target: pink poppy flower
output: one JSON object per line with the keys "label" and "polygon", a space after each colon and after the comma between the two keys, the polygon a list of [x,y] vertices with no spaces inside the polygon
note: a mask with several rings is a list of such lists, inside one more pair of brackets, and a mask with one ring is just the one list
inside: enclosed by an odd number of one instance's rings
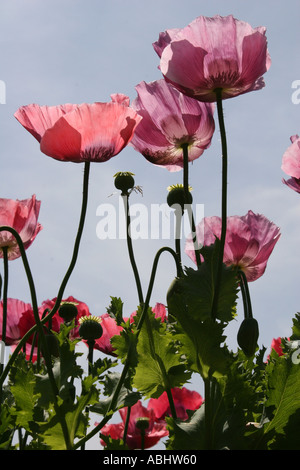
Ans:
{"label": "pink poppy flower", "polygon": [[[184,387],[180,388],[175,387],[171,391],[178,419],[183,420],[189,419],[188,418],[187,410],[194,410],[199,409],[203,402],[203,399],[199,393],[190,390]],[[164,420],[166,416],[171,416],[171,412],[168,398],[166,392],[164,392],[160,397],[156,399],[152,398],[149,400],[147,408],[153,410],[157,421]]]}
{"label": "pink poppy flower", "polygon": [[300,193],[300,137],[297,135],[293,135],[290,139],[292,143],[285,152],[282,159],[282,164],[281,169],[288,175],[292,177],[287,180],[283,179],[282,182],[295,191]]}
{"label": "pink poppy flower", "polygon": [[133,147],[152,163],[166,168],[170,171],[177,171],[183,168],[183,152],[182,145],[187,143],[189,162],[199,158],[210,145],[215,128],[214,117],[213,119],[214,106],[209,103],[201,103],[181,93],[162,79],[151,83],[141,82],[136,88],[138,97],[132,102],[132,106],[143,119],[137,127],[131,143]]}
{"label": "pink poppy flower", "polygon": [[[140,401],[131,407],[126,443],[130,449],[142,449],[142,442],[141,431],[137,425],[138,418],[148,418],[149,422],[148,427],[145,432],[144,449],[150,448],[157,444],[161,438],[168,435],[165,423],[156,423],[155,418],[154,411],[143,406]],[[127,413],[128,408],[123,408],[119,410],[122,419],[122,423],[112,424],[107,424],[101,429],[101,434],[110,436],[113,439],[123,439],[124,430]],[[101,444],[105,446],[104,440],[101,440]]]}
{"label": "pink poppy flower", "polygon": [[222,98],[226,99],[264,87],[263,74],[269,69],[271,62],[267,48],[266,29],[262,27],[253,28],[247,23],[236,19],[231,15],[224,17],[218,15],[211,18],[201,16],[197,18],[187,26],[179,30],[169,30],[159,36],[159,40],[154,44],[154,48],[160,57],[160,68],[164,78],[182,92],[198,100],[210,102],[216,101],[215,89],[222,88]]}
{"label": "pink poppy flower", "polygon": [[[68,298],[62,300],[62,302],[71,302],[75,304],[79,313],[75,319],[75,328],[71,330],[70,334],[70,338],[72,339],[78,338],[78,334],[79,324],[78,319],[83,316],[87,316],[90,315],[89,309],[87,305],[83,302],[79,301],[70,295]],[[35,319],[32,309],[27,311],[20,317],[19,326],[21,337],[25,335],[35,324]],[[51,320],[51,324],[50,329],[56,332],[59,332],[61,323],[65,322],[59,315],[58,311],[56,311],[53,316]],[[39,315],[41,319],[46,309],[52,310],[55,304],[56,298],[44,301],[39,308]],[[28,338],[28,343],[31,343],[34,337]],[[47,322],[45,327],[49,328],[49,322]]]}
{"label": "pink poppy flower", "polygon": [[[103,331],[102,336],[95,341],[94,349],[98,350],[108,355],[115,356],[114,349],[111,343],[111,339],[112,337],[120,334],[124,327],[118,325],[115,319],[111,317],[108,313],[106,313],[100,316],[100,320]],[[152,310],[155,314],[155,318],[161,318],[161,321],[165,321],[167,312],[166,313],[166,308],[162,303],[157,303]],[[130,316],[130,323],[133,323],[135,316],[137,312],[135,310]],[[128,319],[124,317],[125,323]]]}
{"label": "pink poppy flower", "polygon": [[[21,238],[25,249],[27,249],[33,242],[36,236],[41,231],[42,227],[38,222],[40,207],[41,202],[36,200],[36,196],[34,195],[30,198],[23,200],[0,199],[0,226],[8,226],[16,230]],[[0,231],[0,257],[3,258],[3,254],[2,247],[8,247],[7,253],[9,261],[15,259],[21,256],[17,242],[13,234],[7,231]]]}
{"label": "pink poppy flower", "polygon": [[[277,226],[262,215],[249,211],[245,216],[231,216],[227,218],[227,229],[224,250],[223,262],[228,266],[233,265],[237,266],[244,271],[248,282],[253,281],[262,276],[265,271],[268,259],[280,237],[280,230]],[[220,217],[208,217],[203,219],[196,228],[197,237],[200,244],[206,246],[213,244],[216,237],[220,239],[222,222]],[[191,236],[187,238],[185,250],[188,256],[195,262],[194,248]]]}
{"label": "pink poppy flower", "polygon": [[108,160],[119,153],[130,141],[137,125],[141,119],[133,109],[126,105],[130,102],[125,99],[125,95],[116,94],[112,96],[112,101],[107,103],[79,104],[81,105],[68,104],[57,106],[40,106],[36,104],[20,107],[15,114],[16,119],[38,140],[42,152],[55,159],[62,161],[69,161],[77,163],[86,161],[95,162],[103,162]]}
{"label": "pink poppy flower", "polygon": [[[19,327],[19,322],[22,315],[28,312],[32,312],[32,308],[31,304],[18,300],[19,299],[7,298],[7,314],[6,333],[6,337],[5,344],[10,345],[17,344],[22,337],[22,334]],[[0,303],[0,338],[2,341],[3,310],[3,300]]]}
{"label": "pink poppy flower", "polygon": [[103,332],[101,337],[95,340],[94,349],[98,350],[108,355],[115,356],[114,349],[110,341],[112,337],[120,334],[124,327],[119,326],[114,318],[113,318],[107,313],[100,316],[100,320]]}

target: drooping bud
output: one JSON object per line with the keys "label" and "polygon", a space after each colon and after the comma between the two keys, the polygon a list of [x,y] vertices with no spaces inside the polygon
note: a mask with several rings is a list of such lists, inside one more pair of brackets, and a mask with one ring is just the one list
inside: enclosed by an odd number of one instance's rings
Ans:
{"label": "drooping bud", "polygon": [[95,340],[101,337],[103,332],[102,326],[101,325],[100,318],[96,316],[86,316],[79,318],[79,335],[85,340],[90,341]]}
{"label": "drooping bud", "polygon": [[133,188],[135,183],[134,179],[133,177],[134,173],[128,172],[119,172],[114,175],[115,180],[114,183],[116,188],[122,191],[122,195],[128,194],[128,190]]}
{"label": "drooping bud", "polygon": [[237,339],[238,343],[240,347],[243,351],[246,356],[249,357],[253,356],[255,352],[257,347],[257,343],[259,335],[259,329],[257,319],[248,317],[244,319],[241,324],[238,332]]}

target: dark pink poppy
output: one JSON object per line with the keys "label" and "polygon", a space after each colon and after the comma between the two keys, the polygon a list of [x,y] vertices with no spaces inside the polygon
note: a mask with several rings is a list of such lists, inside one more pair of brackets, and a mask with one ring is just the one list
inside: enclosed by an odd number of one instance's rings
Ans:
{"label": "dark pink poppy", "polygon": [[[27,249],[33,242],[42,227],[38,220],[41,202],[36,200],[36,196],[34,194],[32,197],[24,200],[13,200],[0,198],[0,226],[8,226],[16,230],[22,240],[25,249]],[[19,248],[16,239],[11,232],[5,231],[0,231],[0,257],[3,258],[3,254],[2,247],[7,247],[8,260],[12,260],[21,256]]]}
{"label": "dark pink poppy", "polygon": [[[161,438],[167,436],[168,434],[165,423],[161,422],[159,423],[155,422],[155,416],[153,410],[149,410],[140,403],[142,402],[138,402],[131,407],[126,443],[130,449],[142,449],[142,442],[141,431],[136,423],[139,418],[148,418],[149,422],[148,427],[145,432],[144,449],[150,448],[157,444]],[[123,439],[124,430],[128,408],[122,408],[119,412],[122,419],[122,423],[112,424],[107,424],[101,429],[101,434],[109,436],[113,439]],[[102,439],[100,444],[105,445]]]}
{"label": "dark pink poppy", "polygon": [[[178,419],[183,420],[189,419],[188,418],[187,410],[194,410],[199,409],[203,402],[203,399],[200,394],[195,391],[192,391],[184,387],[180,388],[175,387],[171,391]],[[152,398],[149,400],[147,408],[153,410],[157,421],[164,420],[166,416],[171,416],[171,412],[168,398],[166,392],[164,392],[160,397],[156,399]]]}
{"label": "dark pink poppy", "polygon": [[127,145],[132,138],[135,128],[141,119],[133,109],[129,107],[125,95],[116,94],[112,96],[112,101],[107,103],[80,104],[80,105],[69,104],[57,106],[40,106],[36,104],[20,107],[15,114],[16,119],[40,142],[41,151],[52,158],[62,161],[69,161],[77,163],[86,161],[95,162],[104,162],[116,155]]}
{"label": "dark pink poppy", "polygon": [[285,152],[282,159],[282,164],[281,168],[285,173],[291,177],[291,178],[287,180],[283,179],[282,181],[289,187],[300,194],[300,137],[297,135],[293,135],[290,139],[292,143]]}
{"label": "dark pink poppy", "polygon": [[[70,295],[68,298],[62,300],[62,302],[70,302],[75,304],[79,313],[75,319],[75,328],[71,330],[70,334],[70,338],[77,338],[79,326],[78,319],[83,316],[87,316],[90,315],[89,309],[87,305],[83,302],[79,301]],[[32,309],[27,311],[20,317],[19,326],[21,337],[29,331],[35,324],[35,320],[33,311]],[[51,323],[47,322],[45,326],[58,333],[60,329],[60,324],[64,322],[63,318],[60,317],[57,310],[51,318]],[[44,301],[39,308],[39,317],[43,318],[44,314],[46,315],[53,308],[55,304],[56,298]],[[33,339],[33,337],[28,339],[29,344]]]}
{"label": "dark pink poppy", "polygon": [[197,18],[187,26],[179,30],[168,30],[160,35],[159,40],[154,44],[154,48],[160,57],[160,69],[166,80],[182,92],[198,100],[210,102],[216,101],[215,89],[222,88],[222,99],[230,98],[245,93],[263,88],[264,84],[262,76],[270,67],[271,61],[267,48],[266,29],[262,27],[253,28],[247,23],[236,19],[231,15],[224,17],[217,15],[212,18],[201,16]]}
{"label": "dark pink poppy", "polygon": [[[9,345],[17,344],[22,337],[22,333],[19,327],[19,322],[22,315],[28,312],[32,312],[32,308],[31,304],[18,300],[19,299],[7,298],[7,312],[6,335],[6,344]],[[3,300],[0,303],[0,339],[2,339],[3,311]]]}
{"label": "dark pink poppy", "polygon": [[142,82],[136,86],[138,97],[132,102],[132,106],[142,118],[137,128],[130,144],[150,162],[166,168],[170,171],[177,171],[183,168],[183,152],[182,145],[187,143],[189,162],[199,158],[210,145],[215,128],[214,117],[213,119],[214,106],[209,103],[201,103],[181,93],[162,79],[151,83]]}
{"label": "dark pink poppy", "polygon": [[[262,276],[265,271],[268,259],[280,237],[280,229],[273,223],[268,220],[265,216],[248,211],[245,216],[231,216],[227,218],[227,229],[224,250],[224,255],[223,260],[226,265],[234,265],[243,270],[249,282],[257,279]],[[202,246],[207,246],[215,243],[215,237],[220,238],[222,222],[220,217],[208,217],[203,219],[196,228],[198,243]],[[192,260],[196,263],[192,237],[188,236],[186,243],[185,251]]]}

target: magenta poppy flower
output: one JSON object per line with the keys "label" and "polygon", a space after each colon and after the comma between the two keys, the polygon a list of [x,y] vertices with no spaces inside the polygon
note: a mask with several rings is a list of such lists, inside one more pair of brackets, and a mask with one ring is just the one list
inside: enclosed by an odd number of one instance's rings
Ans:
{"label": "magenta poppy flower", "polygon": [[[141,431],[137,424],[137,420],[140,418],[148,418],[148,427],[145,432],[144,447],[145,449],[150,448],[157,444],[161,438],[167,436],[168,434],[165,423],[161,422],[159,423],[155,422],[155,418],[154,411],[143,406],[140,401],[131,407],[126,443],[129,449],[142,449],[142,440]],[[112,424],[107,424],[101,429],[101,434],[109,436],[113,439],[123,439],[124,430],[128,408],[123,408],[119,410],[122,419],[122,423]],[[101,440],[101,444],[105,446],[104,440]]]}
{"label": "magenta poppy flower", "polygon": [[[83,302],[79,301],[70,295],[68,298],[62,300],[62,303],[67,302],[72,303],[76,305],[78,311],[78,315],[75,319],[75,328],[70,331],[70,339],[78,338],[79,323],[78,320],[81,317],[90,315],[89,309],[87,305]],[[33,311],[32,309],[24,312],[20,319],[18,326],[22,337],[36,324]],[[42,318],[46,310],[46,315],[55,306],[56,298],[53,299],[44,301],[39,308],[39,317]],[[59,314],[57,310],[52,317],[51,322],[50,329],[56,332],[59,332],[61,323],[65,322],[64,321]],[[34,337],[28,338],[28,343],[31,343]],[[45,327],[49,328],[49,322],[47,322]]]}
{"label": "magenta poppy flower", "polygon": [[39,141],[41,151],[45,154],[60,161],[83,162],[103,162],[108,160],[119,153],[130,141],[137,125],[141,119],[133,109],[128,106],[129,102],[124,95],[114,94],[111,102],[75,105],[71,104],[56,106],[40,106],[36,104],[20,107],[15,114],[16,119]]}
{"label": "magenta poppy flower", "polygon": [[214,117],[213,119],[214,106],[209,103],[201,103],[184,95],[168,84],[164,79],[149,83],[142,82],[136,86],[138,97],[132,102],[132,106],[142,118],[137,128],[130,144],[150,162],[166,168],[170,171],[177,171],[183,168],[183,152],[182,145],[187,143],[189,162],[199,158],[210,145],[215,128]]}
{"label": "magenta poppy flower", "polygon": [[98,350],[108,355],[115,356],[114,349],[111,343],[111,339],[112,337],[120,334],[124,327],[118,325],[115,319],[111,317],[108,313],[106,313],[100,316],[100,320],[103,332],[100,338],[96,339],[95,342],[94,349]]}
{"label": "magenta poppy flower", "polygon": [[[36,200],[36,196],[34,194],[32,197],[24,200],[18,200],[4,199],[0,198],[0,226],[8,226],[16,230],[22,240],[25,249],[27,249],[33,242],[36,236],[40,231],[42,227],[38,222],[40,207],[41,202]],[[21,256],[19,248],[16,239],[11,232],[5,231],[0,231],[0,248],[7,247],[8,260],[12,260]],[[0,249],[0,257],[3,258],[3,251]]]}
{"label": "magenta poppy flower", "polygon": [[[10,345],[17,344],[22,337],[23,336],[19,327],[19,322],[21,317],[28,312],[32,312],[32,308],[31,304],[12,298],[7,298],[7,314],[6,333],[6,337],[5,344]],[[3,300],[0,303],[0,338],[2,341],[3,310]]]}
{"label": "magenta poppy flower", "polygon": [[[277,226],[262,215],[249,211],[245,216],[231,216],[227,218],[227,229],[224,250],[223,262],[229,266],[234,265],[239,267],[245,274],[248,281],[253,281],[262,276],[265,271],[268,259],[280,237],[280,230]],[[220,239],[222,222],[220,217],[208,217],[203,219],[196,228],[198,243],[202,246],[207,246],[214,243],[216,237]],[[188,236],[186,243],[185,251],[192,260],[196,263],[192,237]]]}
{"label": "magenta poppy flower", "polygon": [[[188,418],[187,410],[194,410],[199,409],[203,402],[203,399],[200,394],[195,391],[192,391],[184,387],[182,388],[175,387],[171,391],[178,420],[187,420]],[[156,399],[152,398],[149,400],[147,408],[153,410],[155,415],[155,419],[158,421],[164,420],[166,416],[171,416],[171,412],[168,398],[166,392],[164,392],[160,397]]]}
{"label": "magenta poppy flower", "polygon": [[293,135],[290,139],[292,143],[285,152],[282,159],[282,164],[281,169],[288,175],[292,177],[287,180],[283,179],[282,181],[289,187],[300,194],[300,137],[297,135]]}
{"label": "magenta poppy flower", "polygon": [[222,99],[230,98],[245,93],[263,88],[264,82],[262,75],[269,69],[271,62],[267,48],[266,29],[262,27],[253,28],[247,23],[236,19],[231,15],[224,17],[218,15],[211,18],[201,16],[197,18],[187,26],[179,30],[170,30],[160,34],[159,40],[153,45],[160,58],[160,69],[165,79],[182,92],[198,100],[210,102],[216,101],[215,89],[222,88]]}

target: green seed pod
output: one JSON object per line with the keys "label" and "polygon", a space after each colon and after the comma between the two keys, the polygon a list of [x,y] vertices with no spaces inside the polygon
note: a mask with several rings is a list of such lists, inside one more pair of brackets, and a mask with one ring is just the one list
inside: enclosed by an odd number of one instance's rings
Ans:
{"label": "green seed pod", "polygon": [[69,302],[65,302],[61,304],[58,310],[58,313],[60,317],[64,319],[65,322],[70,322],[77,316],[78,312],[77,308],[75,303]]}
{"label": "green seed pod", "polygon": [[93,316],[84,316],[79,319],[80,326],[79,329],[79,334],[83,339],[88,341],[91,340],[95,340],[101,337],[103,332],[99,317]]}
{"label": "green seed pod", "polygon": [[122,191],[122,194],[127,194],[128,190],[133,188],[135,183],[133,176],[134,174],[130,172],[119,172],[114,175],[115,179],[114,183],[116,188]]}
{"label": "green seed pod", "polygon": [[147,417],[138,417],[135,424],[139,430],[144,431],[149,428],[150,419]]}
{"label": "green seed pod", "polygon": [[259,329],[257,320],[253,318],[245,318],[241,324],[238,332],[237,339],[239,345],[247,357],[253,356],[256,350],[257,346],[257,342],[259,335]]}
{"label": "green seed pod", "polygon": [[189,188],[188,196],[186,201],[186,197],[183,185],[177,184],[178,185],[173,185],[168,187],[168,191],[169,191],[167,198],[167,202],[170,208],[171,207],[178,205],[180,206],[183,211],[184,209],[184,205],[189,204],[191,204],[193,199],[191,194],[190,192],[191,188]]}

